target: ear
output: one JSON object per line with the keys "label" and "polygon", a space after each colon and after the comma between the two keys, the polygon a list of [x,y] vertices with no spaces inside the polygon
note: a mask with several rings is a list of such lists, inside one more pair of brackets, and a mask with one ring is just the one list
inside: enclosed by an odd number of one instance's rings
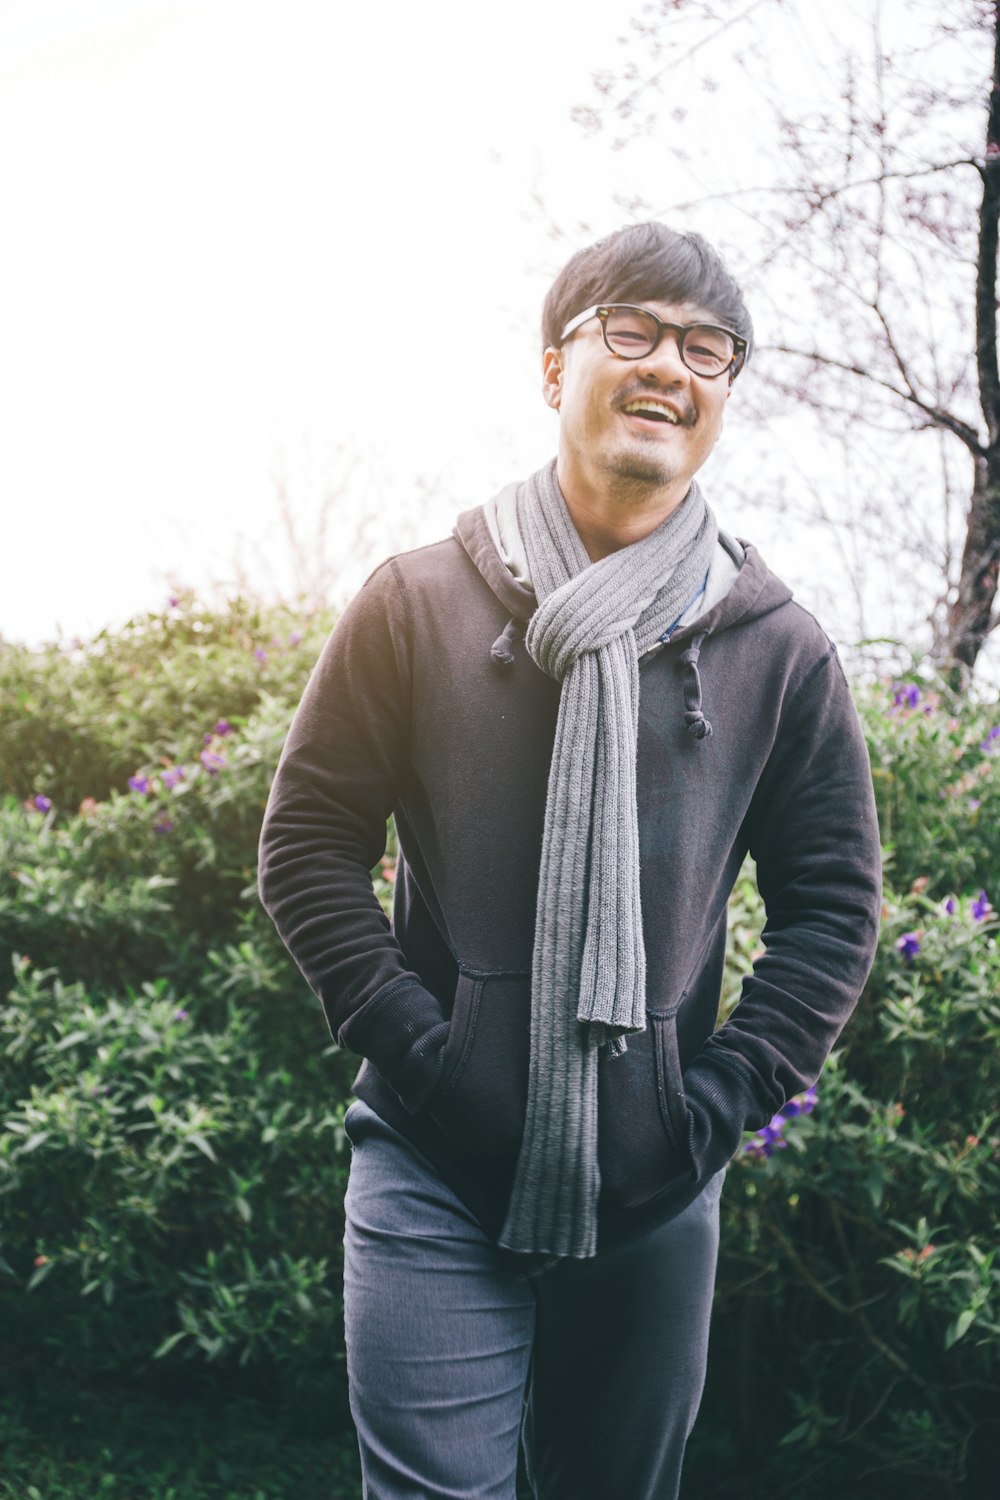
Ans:
{"label": "ear", "polygon": [[560,408],[563,373],[563,363],[561,351],[549,346],[543,353],[543,382],[542,391],[544,400],[554,411]]}

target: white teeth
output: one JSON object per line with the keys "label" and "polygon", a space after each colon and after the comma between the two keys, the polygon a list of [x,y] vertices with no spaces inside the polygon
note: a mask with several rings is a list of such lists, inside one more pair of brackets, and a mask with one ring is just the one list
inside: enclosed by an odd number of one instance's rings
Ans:
{"label": "white teeth", "polygon": [[626,404],[623,409],[628,414],[652,414],[658,417],[664,418],[669,422],[676,425],[679,419],[676,413],[670,409],[655,402],[647,400],[635,400]]}

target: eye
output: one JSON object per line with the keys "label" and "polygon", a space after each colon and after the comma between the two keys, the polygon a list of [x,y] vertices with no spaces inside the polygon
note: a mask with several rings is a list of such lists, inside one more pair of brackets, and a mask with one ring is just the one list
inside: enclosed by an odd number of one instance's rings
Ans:
{"label": "eye", "polygon": [[619,349],[623,352],[639,353],[651,347],[656,342],[657,324],[644,310],[623,307],[610,309],[605,323],[607,343],[614,349]]}
{"label": "eye", "polygon": [[725,359],[715,351],[702,346],[687,344],[685,348],[686,359],[691,362],[696,362],[709,368],[719,368],[725,363]]}
{"label": "eye", "polygon": [[687,358],[714,369],[722,368],[731,361],[734,350],[733,340],[725,330],[709,327],[700,326],[689,329],[685,337],[685,354]]}

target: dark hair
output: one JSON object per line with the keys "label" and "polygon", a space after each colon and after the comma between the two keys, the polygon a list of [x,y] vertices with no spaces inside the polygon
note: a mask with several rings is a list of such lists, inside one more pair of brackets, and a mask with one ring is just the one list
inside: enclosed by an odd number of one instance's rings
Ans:
{"label": "dark hair", "polygon": [[577,252],[561,270],[545,299],[542,324],[543,348],[560,346],[562,329],[570,319],[590,306],[606,302],[655,301],[698,303],[748,341],[747,359],[752,349],[753,326],[739,287],[717,253],[699,234],[676,232],[655,221],[628,226]]}

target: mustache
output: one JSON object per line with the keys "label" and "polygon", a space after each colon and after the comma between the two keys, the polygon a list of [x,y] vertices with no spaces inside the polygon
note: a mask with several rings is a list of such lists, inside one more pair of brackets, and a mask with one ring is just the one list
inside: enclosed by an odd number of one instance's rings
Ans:
{"label": "mustache", "polygon": [[[679,425],[693,426],[697,419],[697,413],[692,403],[679,397],[670,397],[670,404],[677,410],[679,417]],[[615,408],[621,410],[631,401],[652,397],[661,394],[652,392],[647,388],[640,387],[620,394],[613,403]]]}

